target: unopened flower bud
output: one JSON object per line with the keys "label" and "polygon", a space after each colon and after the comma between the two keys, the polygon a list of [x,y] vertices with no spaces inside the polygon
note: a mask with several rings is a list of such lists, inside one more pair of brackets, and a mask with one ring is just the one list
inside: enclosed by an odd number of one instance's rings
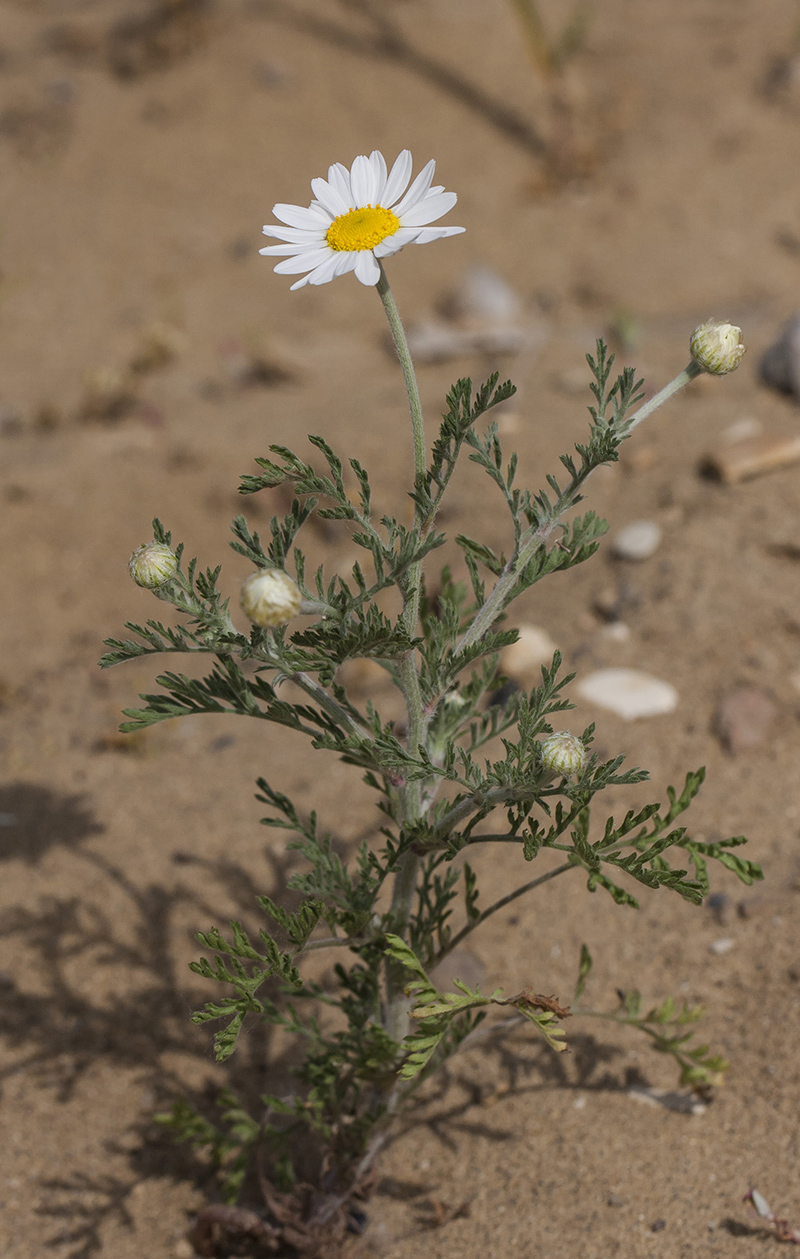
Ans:
{"label": "unopened flower bud", "polygon": [[281,570],[273,569],[261,569],[251,574],[243,583],[240,596],[240,606],[250,621],[261,627],[275,627],[284,625],[299,612],[302,598],[300,590],[294,580]]}
{"label": "unopened flower bud", "polygon": [[554,774],[568,776],[581,773],[586,759],[586,749],[582,740],[567,731],[560,731],[552,734],[542,742],[541,748],[543,768]]}
{"label": "unopened flower bud", "polygon": [[718,375],[727,374],[737,368],[746,348],[742,343],[741,329],[728,323],[709,319],[696,328],[690,340],[690,351],[695,362],[707,372]]}
{"label": "unopened flower bud", "polygon": [[178,569],[177,557],[166,544],[152,542],[138,547],[131,556],[128,565],[130,574],[137,585],[149,589],[156,589],[163,585],[174,577]]}

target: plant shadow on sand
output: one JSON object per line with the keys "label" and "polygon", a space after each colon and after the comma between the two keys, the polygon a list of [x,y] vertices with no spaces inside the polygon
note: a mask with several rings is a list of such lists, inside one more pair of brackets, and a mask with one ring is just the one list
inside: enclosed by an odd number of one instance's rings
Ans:
{"label": "plant shadow on sand", "polygon": [[[126,1159],[128,1174],[91,1177],[78,1170],[41,1182],[46,1195],[38,1213],[64,1225],[46,1244],[65,1248],[67,1259],[87,1259],[103,1252],[102,1228],[111,1219],[132,1229],[131,1194],[139,1184],[157,1178],[192,1184],[209,1202],[220,1201],[217,1174],[210,1161],[175,1143],[151,1118],[180,1096],[213,1122],[218,1085],[210,1076],[210,1030],[195,1028],[188,1016],[213,994],[195,982],[175,955],[186,940],[186,909],[199,927],[234,914],[257,936],[256,898],[267,887],[284,885],[296,859],[292,854],[266,851],[268,863],[260,880],[236,862],[172,852],[177,877],[172,885],[133,880],[125,870],[82,841],[104,833],[82,798],[27,784],[10,785],[0,793],[0,811],[15,815],[15,827],[6,827],[1,859],[40,860],[51,845],[62,844],[93,876],[84,895],[48,896],[36,907],[11,910],[0,928],[0,938],[23,948],[41,982],[34,993],[5,973],[0,990],[0,1015],[9,1052],[0,1083],[23,1072],[34,1087],[52,1091],[59,1103],[69,1103],[92,1067],[106,1063],[136,1073],[152,1105],[120,1143],[107,1142],[108,1155]],[[569,1063],[536,1042],[486,1036],[479,1050],[486,1063],[480,1077],[496,1081],[487,1094],[457,1062],[427,1087],[416,1108],[399,1127],[396,1137],[424,1123],[448,1146],[457,1132],[478,1133],[494,1143],[511,1139],[512,1132],[482,1113],[492,1099],[540,1089],[573,1088],[617,1091],[645,1081],[638,1073],[614,1073],[608,1064],[623,1051],[578,1033],[572,1037]],[[260,1094],[290,1091],[292,1052],[277,1050],[271,1028],[255,1022],[226,1068],[226,1085],[252,1115],[261,1112]],[[207,1079],[188,1086],[173,1060],[193,1061]],[[245,1183],[243,1198],[253,1208],[264,1209],[256,1177]],[[102,981],[116,967],[138,979],[125,989]],[[93,984],[78,984],[73,976],[80,964],[96,978]],[[193,866],[194,888],[178,873]],[[388,1183],[378,1185],[378,1193],[393,1193]],[[123,894],[126,913],[119,912],[119,893]]]}

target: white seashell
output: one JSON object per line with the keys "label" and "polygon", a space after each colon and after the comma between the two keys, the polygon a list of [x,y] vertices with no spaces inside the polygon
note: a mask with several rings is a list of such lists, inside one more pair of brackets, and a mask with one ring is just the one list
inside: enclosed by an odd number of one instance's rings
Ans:
{"label": "white seashell", "polygon": [[611,668],[594,671],[579,682],[577,688],[579,694],[583,699],[596,704],[628,720],[668,713],[676,708],[678,701],[678,693],[672,685],[644,672],[626,668]]}

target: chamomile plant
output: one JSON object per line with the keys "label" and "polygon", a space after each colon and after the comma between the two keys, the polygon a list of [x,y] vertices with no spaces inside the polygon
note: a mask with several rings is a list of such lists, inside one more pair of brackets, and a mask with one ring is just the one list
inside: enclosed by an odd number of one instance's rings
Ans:
{"label": "chamomile plant", "polygon": [[[269,1025],[296,1039],[294,1084],[289,1091],[267,1087],[260,1113],[250,1115],[227,1093],[216,1125],[180,1101],[167,1119],[183,1138],[210,1147],[222,1170],[223,1195],[235,1202],[252,1153],[257,1159],[271,1230],[302,1250],[296,1238],[339,1226],[392,1126],[423,1083],[497,1011],[505,1028],[511,1015],[558,1053],[567,1047],[565,1016],[598,1015],[638,1029],[677,1064],[683,1085],[706,1091],[720,1078],[726,1063],[690,1038],[699,1010],[670,1001],[648,1010],[634,991],[605,1013],[580,1005],[592,959],[581,954],[573,1006],[537,993],[537,958],[530,957],[530,985],[518,994],[484,993],[459,981],[441,992],[435,978],[439,963],[498,910],[561,877],[611,896],[625,911],[637,905],[636,888],[663,889],[698,905],[708,892],[708,862],[720,862],[746,883],[761,878],[759,867],[737,855],[742,837],[711,843],[692,839],[680,819],[703,782],[703,770],[687,774],[683,787],[620,818],[603,816],[603,792],[646,780],[646,772],[592,752],[592,727],[579,734],[562,729],[570,682],[557,653],[529,693],[501,686],[499,652],[518,637],[509,614],[516,599],[534,584],[591,559],[607,526],[592,512],[574,513],[592,472],[617,460],[620,447],[652,413],[698,373],[732,371],[743,353],[738,329],[710,320],[694,332],[689,366],[645,404],[632,368],[615,377],[603,342],[588,360],[593,380],[587,436],[536,493],[517,485],[517,457],[505,455],[490,411],[514,393],[511,382],[459,380],[449,392],[437,434],[429,442],[410,354],[383,264],[404,245],[431,243],[463,229],[434,225],[455,206],[455,195],[433,185],[434,162],[411,181],[411,154],[402,152],[390,169],[376,151],[313,181],[309,207],[278,204],[266,232],[282,243],[265,248],[280,275],[303,275],[291,287],[330,282],[348,273],[378,293],[388,318],[408,398],[414,467],[411,523],[387,515],[373,500],[368,469],[334,449],[329,432],[310,437],[314,459],[273,444],[239,487],[245,497],[287,485],[294,496],[289,512],[273,517],[265,540],[237,515],[230,546],[254,565],[239,598],[251,632],[236,628],[220,586],[221,569],[188,564],[162,524],[129,561],[132,577],[180,615],[127,626],[132,637],[109,641],[103,666],[157,654],[208,655],[212,662],[205,677],[166,671],[140,708],[126,711],[127,732],[186,715],[232,713],[299,732],[314,756],[337,756],[374,792],[380,820],[348,866],[321,819],[267,777],[257,782],[267,825],[284,834],[299,866],[284,887],[258,898],[264,928],[253,939],[238,922],[199,933],[203,953],[191,968],[217,990],[194,1020],[210,1027],[218,1060],[229,1058],[245,1023]],[[507,515],[508,551],[501,555],[480,539],[458,535],[464,574],[435,570],[435,554],[445,540],[436,519],[460,459],[476,463]],[[309,570],[300,538],[313,513],[337,523],[363,555],[348,577]],[[395,723],[348,691],[342,666],[353,660],[377,661],[402,697],[405,719]],[[508,889],[499,900],[484,905],[469,850],[500,843]],[[335,979],[322,984],[303,971],[306,960],[330,949]],[[396,616],[379,596],[391,588],[398,595]],[[345,463],[354,475],[355,495],[345,485]],[[299,1177],[320,1192],[292,1190]]]}

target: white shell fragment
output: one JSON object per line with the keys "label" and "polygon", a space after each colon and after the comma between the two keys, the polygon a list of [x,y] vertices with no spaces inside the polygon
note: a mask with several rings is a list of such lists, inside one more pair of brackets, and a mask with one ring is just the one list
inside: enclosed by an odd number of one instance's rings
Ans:
{"label": "white shell fragment", "polygon": [[651,557],[659,547],[662,537],[662,532],[659,524],[649,520],[639,520],[630,523],[618,532],[612,541],[612,552],[616,558],[631,561],[642,561]]}
{"label": "white shell fragment", "polygon": [[644,672],[627,668],[611,668],[594,671],[578,682],[577,690],[582,698],[629,720],[672,712],[678,704],[678,693],[672,685]]}
{"label": "white shell fragment", "polygon": [[693,1094],[642,1086],[633,1086],[626,1091],[628,1096],[645,1104],[660,1107],[679,1113],[695,1115],[703,1115],[707,1107]]}

